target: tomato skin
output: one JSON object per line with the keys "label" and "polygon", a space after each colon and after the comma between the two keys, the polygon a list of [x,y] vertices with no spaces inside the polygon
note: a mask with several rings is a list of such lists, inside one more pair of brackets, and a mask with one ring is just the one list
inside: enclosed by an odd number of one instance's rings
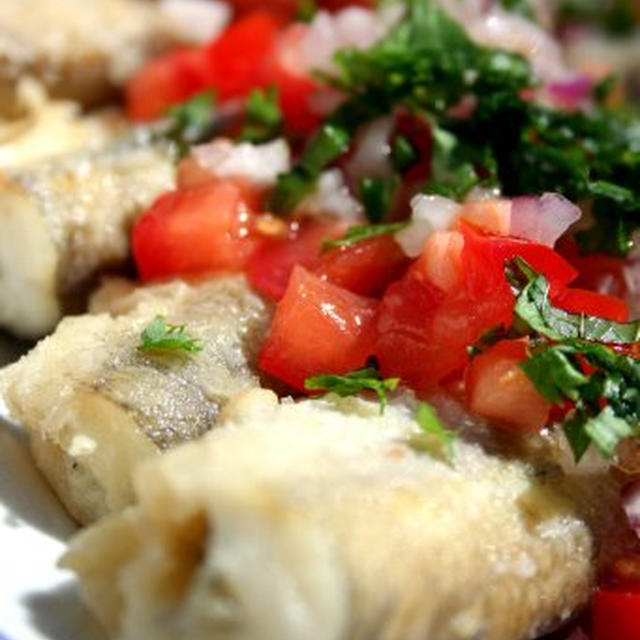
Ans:
{"label": "tomato skin", "polygon": [[259,366],[265,372],[299,390],[304,390],[304,381],[310,376],[328,373],[346,373],[363,366],[373,347],[375,327],[374,318],[377,305],[376,301],[352,293],[325,281],[298,265],[294,270],[284,296],[277,306],[270,330],[259,355]]}
{"label": "tomato skin", "polygon": [[477,341],[487,329],[499,324],[510,325],[512,317],[514,298],[501,269],[465,243],[461,253],[456,242],[446,242],[451,254],[439,254],[442,272],[453,274],[447,278],[448,289],[444,290],[433,282],[430,275],[436,268],[428,254],[423,254],[414,264],[403,278],[389,287],[382,298],[378,319],[378,336],[375,351],[384,376],[398,376],[420,393],[428,390],[452,374],[461,371],[468,361],[467,346]]}
{"label": "tomato skin", "polygon": [[592,600],[592,613],[593,627],[592,632],[593,640],[637,640],[640,633],[640,592],[606,589],[600,588],[594,594]]}
{"label": "tomato skin", "polygon": [[567,311],[574,313],[582,313],[618,322],[627,322],[629,319],[629,309],[627,304],[621,299],[611,296],[584,289],[574,288],[565,288],[552,297],[553,304]]}
{"label": "tomato skin", "polygon": [[134,121],[145,121],[163,116],[170,106],[183,101],[211,84],[212,80],[207,60],[201,48],[191,48],[172,51],[161,55],[151,60],[131,77],[127,83],[126,92],[127,116]]}
{"label": "tomato skin", "polygon": [[214,181],[194,187],[170,192],[161,196],[135,223],[132,234],[133,255],[141,278],[145,281],[182,275],[192,275],[221,271],[239,271],[243,269],[252,253],[261,245],[262,239],[252,231],[256,216],[251,213],[243,198],[242,190],[232,181]]}
{"label": "tomato skin", "polygon": [[275,238],[265,243],[252,257],[247,266],[247,276],[250,283],[258,292],[276,301],[282,298],[287,288],[292,271],[297,264],[309,268],[314,268],[319,259],[322,245],[325,240],[340,237],[347,229],[346,223],[338,221],[326,221],[304,220],[294,224],[289,234],[284,237]]}
{"label": "tomato skin", "polygon": [[460,221],[457,225],[465,239],[465,248],[480,255],[484,255],[495,267],[503,270],[504,262],[517,256],[521,257],[536,271],[543,274],[549,280],[552,292],[559,288],[564,287],[576,279],[578,272],[568,261],[550,247],[522,239],[506,236],[491,235],[479,233],[468,222]]}
{"label": "tomato skin", "polygon": [[368,296],[380,296],[389,284],[401,277],[406,270],[410,261],[400,247],[390,235],[384,235],[363,240],[352,245],[334,248],[321,254],[313,271],[322,278],[357,294]]}
{"label": "tomato skin", "polygon": [[527,357],[526,342],[521,340],[506,340],[498,343],[473,359],[467,369],[465,376],[465,382],[469,407],[473,413],[496,422],[496,426],[519,432],[535,432],[544,427],[548,419],[550,408],[549,403],[540,395],[519,365]]}
{"label": "tomato skin", "polygon": [[250,13],[232,25],[206,48],[205,54],[210,62],[212,85],[221,101],[248,95],[255,87],[264,85],[265,62],[273,51],[282,22],[267,10],[257,10]]}

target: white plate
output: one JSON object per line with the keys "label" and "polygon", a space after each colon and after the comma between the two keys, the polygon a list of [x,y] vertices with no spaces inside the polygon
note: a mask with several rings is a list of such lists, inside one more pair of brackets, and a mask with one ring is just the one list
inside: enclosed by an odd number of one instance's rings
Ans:
{"label": "white plate", "polygon": [[[105,636],[80,603],[71,573],[56,568],[56,562],[66,546],[66,541],[76,528],[33,465],[28,453],[26,437],[19,428],[0,417],[0,640],[104,640]],[[0,336],[0,364],[10,361],[19,353],[20,346]],[[0,402],[0,416],[6,416],[4,405]]]}

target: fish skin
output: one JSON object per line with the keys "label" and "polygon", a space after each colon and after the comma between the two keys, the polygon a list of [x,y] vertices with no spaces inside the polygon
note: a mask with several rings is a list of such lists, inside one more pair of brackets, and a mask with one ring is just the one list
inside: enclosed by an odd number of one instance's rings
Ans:
{"label": "fish skin", "polygon": [[175,185],[174,149],[170,144],[152,141],[149,134],[137,132],[96,151],[75,153],[43,162],[20,171],[0,173],[0,326],[23,338],[37,338],[51,331],[81,293],[95,275],[102,270],[121,266],[129,254],[129,231],[134,220],[155,198]]}
{"label": "fish skin", "polygon": [[[250,290],[243,278],[230,276],[193,284],[178,281],[133,289],[118,300],[100,303],[103,309],[120,307],[119,312],[65,318],[51,336],[43,340],[28,355],[0,372],[0,388],[13,419],[28,430],[34,460],[72,515],[83,524],[126,506],[132,500],[131,471],[143,457],[157,455],[183,441],[197,438],[213,427],[221,408],[234,394],[259,384],[255,366],[258,346],[268,327],[271,308]],[[203,351],[190,355],[177,354],[161,355],[138,351],[140,333],[158,313],[166,316],[168,322],[187,325],[189,333],[203,341]]]}
{"label": "fish skin", "polygon": [[135,474],[136,505],[78,534],[60,564],[78,573],[86,602],[112,633],[123,640],[168,640],[178,636],[183,640],[474,640],[530,640],[558,627],[589,600],[600,547],[614,529],[625,528],[614,480],[602,474],[570,475],[542,473],[535,462],[489,453],[476,443],[458,440],[454,465],[406,446],[409,435],[417,431],[412,406],[395,400],[381,417],[377,404],[351,398],[279,403],[275,395],[265,390],[251,390],[227,404],[216,430],[197,442],[184,444],[160,459],[145,461]]}

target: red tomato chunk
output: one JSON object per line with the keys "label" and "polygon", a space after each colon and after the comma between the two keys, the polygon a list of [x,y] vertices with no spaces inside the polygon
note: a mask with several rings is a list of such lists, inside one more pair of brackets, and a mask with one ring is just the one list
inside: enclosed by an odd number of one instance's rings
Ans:
{"label": "red tomato chunk", "polygon": [[593,635],[593,640],[637,640],[640,636],[640,592],[623,591],[623,590],[598,589],[594,594],[592,601]]}
{"label": "red tomato chunk", "polygon": [[361,367],[371,353],[374,340],[376,301],[352,293],[325,281],[298,265],[294,270],[284,296],[279,303],[267,338],[260,353],[259,360],[260,369],[299,390],[304,390],[304,381],[310,376],[329,373],[346,373]]}
{"label": "red tomato chunk", "polygon": [[256,217],[250,210],[240,187],[232,181],[213,181],[201,185],[164,194],[138,220],[134,226],[132,240],[134,258],[142,280],[152,280],[181,275],[195,275],[209,272],[238,271],[243,269],[251,256],[264,240],[254,229]]}

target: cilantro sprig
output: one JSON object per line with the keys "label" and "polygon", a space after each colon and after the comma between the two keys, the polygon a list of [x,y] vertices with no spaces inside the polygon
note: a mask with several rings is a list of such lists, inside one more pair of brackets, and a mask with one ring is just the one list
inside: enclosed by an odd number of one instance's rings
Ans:
{"label": "cilantro sprig", "polygon": [[184,325],[168,324],[163,316],[158,315],[151,322],[141,333],[138,350],[148,352],[183,352],[192,353],[201,351],[203,348],[203,344],[201,340],[191,336]]}
{"label": "cilantro sprig", "polygon": [[342,375],[325,374],[308,378],[305,382],[306,390],[330,392],[335,393],[342,397],[346,397],[359,394],[363,391],[374,391],[380,403],[380,413],[383,414],[388,402],[387,394],[395,390],[399,383],[399,378],[392,378],[382,379],[379,370],[375,367],[370,366]]}
{"label": "cilantro sprig", "polygon": [[186,147],[190,145],[207,141],[212,138],[218,129],[219,123],[215,109],[216,103],[215,93],[211,90],[207,90],[183,102],[173,106],[167,111],[167,128],[164,136],[174,141],[181,147]]}
{"label": "cilantro sprig", "polygon": [[424,402],[420,402],[414,416],[421,432],[412,435],[409,439],[409,443],[412,448],[418,451],[427,451],[439,455],[451,464],[455,456],[455,442],[457,438],[457,434],[453,431],[444,425],[431,405]]}
{"label": "cilantro sprig", "polygon": [[[514,310],[514,323],[510,328],[498,327],[488,332],[474,348],[474,354],[503,339],[530,336],[530,355],[520,366],[542,396],[554,405],[563,405],[569,401],[573,406],[562,425],[576,461],[580,460],[592,443],[607,459],[612,457],[619,442],[627,437],[640,437],[640,361],[619,349],[631,350],[638,344],[640,333],[640,322],[620,323],[586,315],[570,313],[556,307],[549,300],[550,285],[544,275],[536,273],[522,258],[516,258],[506,263],[505,272],[517,295]],[[615,349],[606,343],[616,343]]]}
{"label": "cilantro sprig", "polygon": [[409,223],[409,221],[394,223],[359,226],[354,226],[348,229],[343,237],[333,240],[326,240],[321,247],[323,251],[335,248],[354,245],[367,239],[380,236],[393,234],[407,227]]}
{"label": "cilantro sprig", "polygon": [[283,116],[279,104],[279,96],[277,88],[271,87],[267,89],[255,89],[250,93],[246,103],[245,123],[240,135],[240,140],[255,143],[264,143],[274,139],[281,133],[283,124]]}

